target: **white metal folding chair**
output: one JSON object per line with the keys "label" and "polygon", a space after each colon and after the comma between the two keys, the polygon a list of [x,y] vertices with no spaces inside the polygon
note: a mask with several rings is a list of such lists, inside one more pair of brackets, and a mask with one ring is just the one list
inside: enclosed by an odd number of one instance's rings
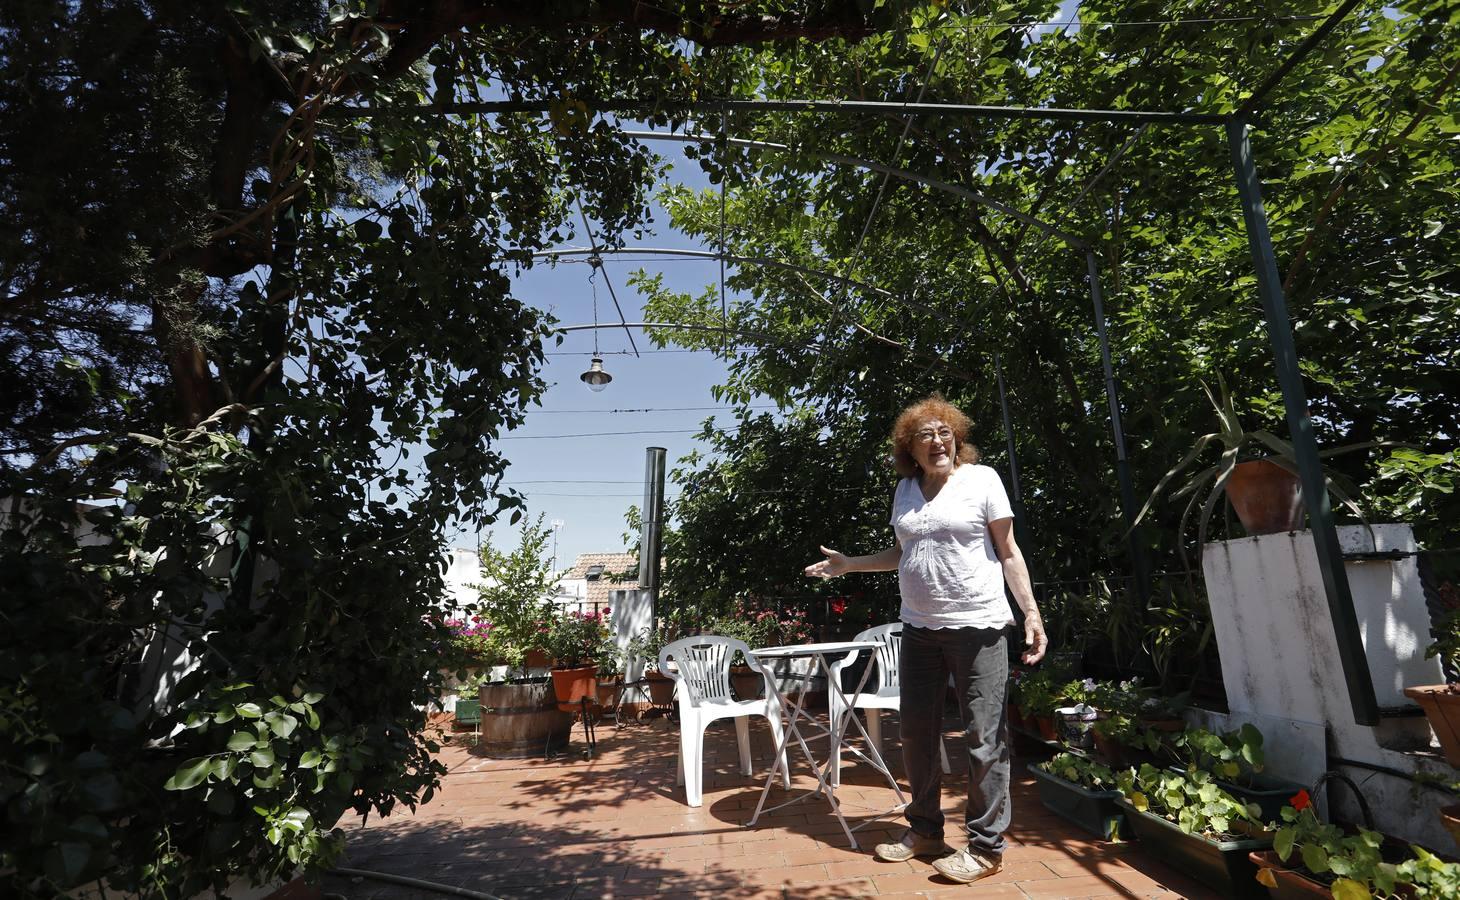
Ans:
{"label": "white metal folding chair", "polygon": [[[854,714],[856,707],[867,710],[866,728],[869,739],[876,743],[880,755],[882,745],[880,711],[885,709],[900,710],[899,664],[903,623],[896,622],[867,629],[856,636],[854,641],[875,641],[880,645],[874,656],[877,672],[875,684],[869,684],[870,689],[849,697],[850,707],[842,710],[836,691],[828,691],[831,705],[832,721],[836,723],[838,714]],[[856,662],[861,652],[854,652],[830,666],[830,677],[840,678],[842,669]],[[835,785],[840,785],[840,753],[839,748],[833,759],[832,778]],[[945,746],[940,738],[939,747],[943,773],[952,772]]]}
{"label": "white metal folding chair", "polygon": [[[659,669],[676,681],[675,692],[680,721],[680,750],[678,757],[676,782],[685,786],[688,806],[702,806],[703,738],[707,726],[717,719],[734,718],[742,774],[752,775],[748,716],[759,715],[768,719],[775,747],[782,744],[781,709],[769,684],[764,698],[748,701],[732,700],[730,689],[730,667],[737,651],[751,668],[766,677],[770,676],[755,659],[744,642],[723,636],[701,635],[681,639],[664,646],[659,655]],[[781,769],[784,787],[790,788],[790,777],[783,747]]]}

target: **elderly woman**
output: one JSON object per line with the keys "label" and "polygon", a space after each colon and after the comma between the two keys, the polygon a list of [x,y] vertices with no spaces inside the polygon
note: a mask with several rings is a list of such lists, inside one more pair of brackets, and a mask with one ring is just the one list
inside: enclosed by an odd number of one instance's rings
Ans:
{"label": "elderly woman", "polygon": [[[905,770],[911,786],[911,800],[905,811],[909,826],[899,842],[879,844],[873,853],[883,861],[904,861],[916,856],[938,856],[933,864],[939,873],[958,882],[970,883],[1000,870],[1010,816],[1008,745],[1004,711],[1008,662],[1005,633],[1015,622],[1004,592],[1006,584],[1024,613],[1024,663],[1033,664],[1044,656],[1047,641],[1023,558],[1014,540],[1012,511],[999,475],[992,469],[978,464],[978,450],[967,442],[970,420],[936,393],[902,411],[892,430],[894,465],[902,477],[894,495],[891,522],[897,541],[891,548],[869,556],[849,556],[822,546],[826,558],[805,568],[808,576],[829,578],[852,572],[898,571],[901,602],[900,720]],[[939,757],[945,692],[950,673],[956,688],[969,760],[969,785],[965,819],[968,848],[953,853],[944,842],[944,816],[940,808],[941,772]]]}

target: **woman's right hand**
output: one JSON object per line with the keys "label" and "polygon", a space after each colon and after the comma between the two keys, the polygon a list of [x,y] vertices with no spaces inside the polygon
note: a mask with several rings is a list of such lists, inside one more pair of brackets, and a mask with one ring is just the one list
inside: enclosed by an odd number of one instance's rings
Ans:
{"label": "woman's right hand", "polygon": [[821,551],[827,558],[810,565],[804,569],[804,573],[810,577],[829,578],[839,576],[851,571],[851,566],[847,557],[840,552],[821,546]]}

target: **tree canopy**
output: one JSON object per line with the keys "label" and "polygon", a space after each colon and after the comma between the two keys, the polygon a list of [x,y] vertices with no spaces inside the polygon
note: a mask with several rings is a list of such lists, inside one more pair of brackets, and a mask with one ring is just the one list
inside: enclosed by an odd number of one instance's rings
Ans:
{"label": "tree canopy", "polygon": [[[0,492],[5,504],[0,556],[5,633],[0,645],[0,803],[7,805],[0,856],[8,896],[58,896],[88,882],[167,898],[328,864],[343,845],[338,818],[427,801],[441,772],[421,731],[420,710],[437,695],[439,650],[450,637],[432,612],[442,594],[443,538],[459,515],[481,524],[522,505],[504,489],[496,436],[518,424],[543,387],[536,374],[552,323],[512,294],[511,279],[539,249],[572,236],[579,203],[609,244],[642,225],[659,162],[579,98],[691,97],[706,89],[700,47],[775,41],[854,40],[902,21],[911,3],[407,2],[393,0],[81,3],[21,0],[0,8]],[[349,107],[388,108],[486,96],[551,99],[554,115],[358,116]]]}
{"label": "tree canopy", "polygon": [[[864,467],[885,473],[886,436],[900,407],[937,389],[964,406],[989,461],[1009,476],[994,366],[1004,367],[1028,518],[1028,554],[1044,580],[1129,571],[1085,257],[1029,223],[944,191],[824,159],[863,159],[938,179],[1040,218],[1092,245],[1097,255],[1138,503],[1215,419],[1200,385],[1226,378],[1255,426],[1286,432],[1225,134],[1221,127],[923,114],[735,113],[729,116],[726,134],[781,145],[784,150],[718,144],[719,121],[703,121],[705,164],[727,171],[723,239],[730,254],[795,263],[874,285],[880,294],[772,266],[733,269],[727,325],[764,338],[727,342],[713,333],[657,332],[656,339],[709,349],[732,346],[725,396],[745,403],[756,391],[816,410],[815,423],[793,418],[775,436],[743,414],[734,423],[757,437],[718,445],[723,458],[684,469],[683,533],[743,531],[762,518],[758,503],[730,504],[741,491],[820,490],[828,516],[802,516],[767,540],[726,583],[757,583],[760,560],[776,546],[810,562],[820,541],[850,551],[883,545],[828,492],[857,488]],[[1280,82],[1253,119],[1251,134],[1320,445],[1389,440],[1413,445],[1331,461],[1363,487],[1370,520],[1412,521],[1428,547],[1453,546],[1460,405],[1455,169],[1460,157],[1455,4],[1414,2],[1357,10]],[[754,90],[773,98],[827,97],[1016,106],[1231,114],[1331,12],[1331,3],[1249,3],[1215,12],[1186,3],[1095,2],[1079,6],[1080,27],[1046,27],[1053,4],[1007,4],[1004,19],[932,11],[913,31],[873,36],[849,50],[809,45],[792,57],[744,47],[720,64],[760,75]],[[713,245],[722,240],[720,194],[668,186],[661,195],[677,226]],[[718,292],[677,295],[643,272],[652,318],[715,325],[723,321]],[[1139,533],[1159,565],[1176,565],[1178,503]],[[803,465],[786,467],[763,448],[777,439],[802,450]],[[780,590],[793,590],[797,566],[778,569]],[[744,508],[745,528],[727,516]]]}

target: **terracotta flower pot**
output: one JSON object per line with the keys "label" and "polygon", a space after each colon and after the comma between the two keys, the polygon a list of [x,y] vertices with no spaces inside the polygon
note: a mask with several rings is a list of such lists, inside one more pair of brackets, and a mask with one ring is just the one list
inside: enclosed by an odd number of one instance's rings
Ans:
{"label": "terracotta flower pot", "polygon": [[1408,687],[1404,689],[1405,695],[1416,701],[1423,710],[1448,762],[1455,767],[1460,768],[1460,685],[1446,684]]}
{"label": "terracotta flower pot", "polygon": [[622,681],[620,677],[605,678],[601,677],[597,679],[597,702],[600,707],[609,708],[615,706]]}
{"label": "terracotta flower pot", "polygon": [[596,666],[591,665],[572,669],[552,669],[551,674],[554,693],[560,710],[573,712],[583,698],[596,699]]}
{"label": "terracotta flower pot", "polygon": [[1034,718],[1039,736],[1046,741],[1052,742],[1056,740],[1058,735],[1053,715],[1036,715]]}
{"label": "terracotta flower pot", "polygon": [[646,671],[644,676],[648,684],[650,700],[654,705],[663,707],[672,704],[674,697],[674,684],[673,679],[656,670]]}
{"label": "terracotta flower pot", "polygon": [[1272,534],[1299,530],[1303,525],[1304,510],[1298,477],[1270,460],[1262,459],[1237,463],[1225,487],[1225,492],[1245,530],[1251,535]]}
{"label": "terracotta flower pot", "polygon": [[1442,822],[1456,844],[1460,846],[1460,804],[1440,808],[1439,812]]}
{"label": "terracotta flower pot", "polygon": [[758,699],[764,695],[764,680],[762,675],[746,665],[731,666],[730,674],[731,686],[736,700],[743,701]]}
{"label": "terracotta flower pot", "polygon": [[550,668],[552,664],[552,659],[545,651],[538,649],[533,649],[525,652],[523,659],[523,667],[527,669],[533,669]]}
{"label": "terracotta flower pot", "polygon": [[1305,876],[1295,869],[1289,868],[1273,850],[1251,851],[1248,858],[1258,867],[1257,881],[1268,888],[1269,896],[1278,900],[1302,900],[1306,898],[1332,898],[1333,894],[1330,888]]}

